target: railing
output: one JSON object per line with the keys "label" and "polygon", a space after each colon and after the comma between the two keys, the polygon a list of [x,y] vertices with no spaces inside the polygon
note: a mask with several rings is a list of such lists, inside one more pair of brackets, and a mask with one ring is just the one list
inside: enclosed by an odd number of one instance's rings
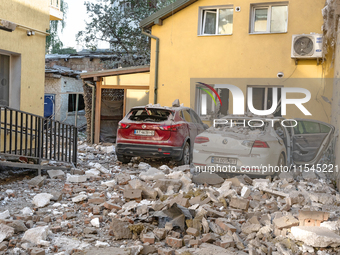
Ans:
{"label": "railing", "polygon": [[55,8],[59,10],[60,10],[60,1],[62,0],[50,0],[50,6]]}
{"label": "railing", "polygon": [[25,162],[32,161],[37,164],[40,164],[42,160],[52,160],[75,164],[77,163],[77,128],[74,126],[65,124],[36,115],[14,109],[4,106],[0,106],[0,156],[10,157],[15,156],[23,158]]}

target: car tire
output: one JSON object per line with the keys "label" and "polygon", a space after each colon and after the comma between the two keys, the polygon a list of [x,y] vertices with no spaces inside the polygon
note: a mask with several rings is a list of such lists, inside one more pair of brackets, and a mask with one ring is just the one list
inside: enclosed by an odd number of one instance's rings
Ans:
{"label": "car tire", "polygon": [[285,166],[286,164],[286,162],[284,153],[281,153],[279,158],[277,166]]}
{"label": "car tire", "polygon": [[191,159],[191,154],[190,145],[187,141],[183,147],[182,156],[181,160],[177,161],[177,164],[180,165],[190,165]]}
{"label": "car tire", "polygon": [[118,161],[123,162],[121,163],[126,164],[130,162],[132,157],[120,155],[117,155],[117,157]]}
{"label": "car tire", "polygon": [[[284,153],[281,153],[279,157],[277,165],[278,167],[282,166],[286,166],[286,162]],[[275,176],[279,176],[281,173],[281,171],[277,171],[279,172],[276,172],[272,175]]]}

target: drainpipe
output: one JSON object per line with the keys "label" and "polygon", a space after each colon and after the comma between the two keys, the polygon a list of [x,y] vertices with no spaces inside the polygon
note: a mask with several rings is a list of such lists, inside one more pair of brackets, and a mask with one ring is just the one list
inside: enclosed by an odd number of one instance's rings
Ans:
{"label": "drainpipe", "polygon": [[94,141],[93,140],[94,122],[94,110],[95,104],[94,106],[95,99],[95,95],[96,87],[93,85],[89,83],[85,82],[85,84],[92,88],[92,101],[91,106],[92,104],[91,111],[91,143],[93,144]]}
{"label": "drainpipe", "polygon": [[159,38],[151,34],[145,32],[143,27],[142,29],[142,34],[147,36],[151,38],[156,40],[156,51],[155,62],[155,66],[154,89],[154,104],[157,104],[157,98],[158,82],[158,78],[159,60]]}

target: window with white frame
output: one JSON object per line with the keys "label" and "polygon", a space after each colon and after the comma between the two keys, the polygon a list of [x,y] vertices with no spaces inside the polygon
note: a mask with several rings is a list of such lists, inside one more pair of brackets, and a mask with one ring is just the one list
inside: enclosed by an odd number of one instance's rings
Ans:
{"label": "window with white frame", "polygon": [[288,3],[277,3],[275,4],[260,4],[252,5],[251,12],[251,26],[250,33],[282,33],[287,32],[288,22]]}
{"label": "window with white frame", "polygon": [[10,57],[11,56],[7,55],[0,54],[0,105],[9,106],[9,89],[10,83],[9,85],[10,79]]}
{"label": "window with white frame", "polygon": [[199,34],[202,35],[225,35],[232,34],[233,30],[233,7],[229,6],[227,7],[219,7],[213,8],[215,7],[203,8],[201,9],[200,22],[200,30]]}
{"label": "window with white frame", "polygon": [[[252,87],[252,93],[253,97],[252,99],[253,103],[253,107],[257,110],[267,110],[271,108],[273,104],[273,88],[274,86],[267,86],[263,87],[259,86],[250,86],[248,87]],[[281,88],[276,86],[278,88],[277,95],[277,108],[274,114],[274,116],[281,116]]]}

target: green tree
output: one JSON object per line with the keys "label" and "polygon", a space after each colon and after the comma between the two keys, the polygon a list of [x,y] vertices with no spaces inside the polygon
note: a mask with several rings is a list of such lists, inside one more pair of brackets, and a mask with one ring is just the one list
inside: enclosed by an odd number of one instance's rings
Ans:
{"label": "green tree", "polygon": [[49,28],[48,32],[50,35],[46,37],[46,52],[49,53],[56,54],[54,53],[59,53],[60,49],[64,48],[63,47],[63,44],[60,39],[58,34],[59,28],[62,32],[65,26],[66,15],[68,8],[67,4],[64,0],[60,0],[60,9],[62,13],[63,11],[63,19],[61,20],[51,20],[50,23],[50,30]]}
{"label": "green tree", "polygon": [[114,62],[113,66],[118,63],[122,64],[124,66],[128,66],[148,64],[150,53],[150,39],[141,34],[141,30],[139,26],[140,21],[149,16],[163,7],[175,1],[173,0],[101,0],[95,3],[85,2],[89,19],[90,17],[90,22],[86,23],[86,27],[84,31],[78,32],[77,39],[78,42],[83,42],[87,48],[96,49],[99,41],[109,42],[111,50],[117,55],[118,61]]}

